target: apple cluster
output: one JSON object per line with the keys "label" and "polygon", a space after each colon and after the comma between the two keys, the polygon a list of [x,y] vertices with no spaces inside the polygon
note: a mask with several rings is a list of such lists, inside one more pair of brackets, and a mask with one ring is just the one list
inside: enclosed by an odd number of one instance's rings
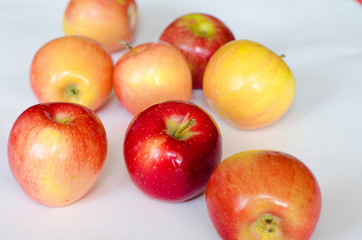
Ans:
{"label": "apple cluster", "polygon": [[[189,200],[198,196],[206,190],[206,205],[210,218],[222,239],[309,239],[317,224],[321,209],[321,193],[315,176],[300,160],[286,153],[270,150],[251,150],[241,152],[222,160],[222,137],[217,123],[208,112],[190,101],[191,92],[200,88],[211,107],[237,129],[254,129],[268,125],[276,121],[287,112],[293,100],[295,92],[295,78],[283,58],[257,42],[246,40],[236,40],[229,28],[216,17],[203,13],[192,13],[181,16],[169,24],[161,34],[158,41],[131,46],[138,20],[137,6],[135,0],[70,0],[64,13],[63,24],[65,36],[52,40],[41,47],[34,56],[30,70],[30,85],[40,103],[26,109],[17,119],[10,132],[8,143],[8,161],[15,180],[30,198],[46,206],[57,207],[68,205],[82,198],[95,183],[106,159],[107,151],[107,137],[103,124],[95,112],[104,104],[113,88],[122,106],[134,117],[125,133],[123,156],[127,170],[134,184],[146,195],[163,201],[178,202]],[[114,65],[110,54],[122,49],[126,51]]]}

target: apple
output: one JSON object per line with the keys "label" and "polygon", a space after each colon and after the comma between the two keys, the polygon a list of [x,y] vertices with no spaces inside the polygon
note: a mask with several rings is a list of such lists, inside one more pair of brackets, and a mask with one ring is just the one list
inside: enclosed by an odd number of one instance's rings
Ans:
{"label": "apple", "polygon": [[138,15],[137,6],[135,0],[70,0],[70,1],[65,10],[63,18],[63,28],[66,35],[80,35],[89,37],[96,40],[106,47],[111,53],[122,49],[124,47],[118,43],[122,40],[129,42],[133,40],[138,20]]}
{"label": "apple", "polygon": [[283,59],[259,43],[247,40],[234,40],[220,47],[214,54],[209,61],[204,74],[203,83],[204,94],[207,101],[219,114],[237,128],[242,129],[253,129],[263,127],[276,121],[283,116],[290,106],[294,98],[295,92],[295,80],[291,71]]}
{"label": "apple", "polygon": [[179,50],[167,43],[163,42],[152,42],[139,45],[135,47],[127,46],[131,49],[122,56],[117,62],[114,68],[113,77],[113,85],[116,95],[121,103],[131,114],[135,115],[154,104],[169,100],[178,100],[189,101],[192,91],[192,84],[191,73],[186,60]]}
{"label": "apple", "polygon": [[253,239],[258,240],[266,239],[275,240],[306,240],[310,238],[317,224],[321,210],[321,193],[317,180],[311,171],[298,159],[288,154],[277,151],[267,150],[250,150],[238,153],[222,161],[212,174],[207,185],[206,198],[206,203],[209,215],[215,227],[222,239],[229,240]]}
{"label": "apple", "polygon": [[124,142],[124,159],[130,176],[135,185],[144,193],[150,197],[161,200],[171,202],[179,202],[188,200],[196,196],[205,190],[209,177],[220,161],[222,152],[221,137],[219,129],[216,123],[208,113],[196,105],[189,102],[181,101],[167,101],[151,106],[134,117],[127,130]]}
{"label": "apple", "polygon": [[107,140],[105,130],[100,120],[94,112],[87,107],[72,103],[53,102],[34,105],[23,112],[16,120],[11,130],[8,141],[8,160],[11,171],[16,181],[27,195],[32,199],[46,206],[57,207],[68,205],[76,201],[86,194],[94,184],[103,166],[107,152]]}
{"label": "apple", "polygon": [[202,89],[203,75],[207,64],[210,58],[219,47],[232,40],[234,40],[234,36],[230,30],[225,24],[215,17],[204,13],[194,13],[181,16],[168,25],[161,35],[160,40],[168,42],[177,48],[183,53],[187,60],[191,69],[194,89]]}
{"label": "apple", "polygon": [[33,59],[30,71],[30,83],[33,91],[38,100],[42,103],[49,102],[71,102],[81,104],[96,111],[107,99],[112,89],[112,82],[113,62],[108,52],[98,43],[90,38],[78,36],[65,36],[53,40],[47,43],[38,50]]}

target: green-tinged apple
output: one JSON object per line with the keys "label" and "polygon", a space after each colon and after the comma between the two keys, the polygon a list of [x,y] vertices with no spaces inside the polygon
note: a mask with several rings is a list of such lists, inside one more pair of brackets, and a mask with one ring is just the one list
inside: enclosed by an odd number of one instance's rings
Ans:
{"label": "green-tinged apple", "polygon": [[89,37],[96,40],[106,47],[111,53],[122,49],[124,46],[119,44],[119,40],[123,40],[129,42],[133,41],[138,19],[138,12],[135,0],[70,0],[70,1],[64,13],[63,22],[63,28],[66,35],[80,35]]}
{"label": "green-tinged apple", "polygon": [[8,141],[8,162],[14,178],[26,194],[32,199],[47,206],[56,207],[68,205],[78,200],[87,193],[94,184],[103,166],[107,152],[107,140],[105,130],[100,120],[92,110],[81,105],[70,103],[54,103],[37,104],[24,111],[17,119],[12,127]]}
{"label": "green-tinged apple", "polygon": [[147,195],[156,199],[172,202],[179,202],[188,200],[196,196],[205,190],[209,177],[221,160],[222,149],[220,132],[216,123],[208,113],[196,105],[189,102],[179,101],[166,101],[152,106],[134,117],[127,130],[124,143],[124,157],[128,172],[132,180],[139,189]]}
{"label": "green-tinged apple", "polygon": [[198,89],[202,89],[203,76],[207,63],[216,50],[229,41],[234,40],[234,36],[228,27],[216,17],[202,13],[192,13],[181,16],[168,25],[161,35],[160,40],[168,42],[180,50],[186,58],[190,66],[192,74],[193,84],[193,88]]}
{"label": "green-tinged apple", "polygon": [[155,42],[142,44],[135,47],[127,46],[131,49],[120,58],[114,68],[113,77],[113,84],[114,90],[120,102],[131,114],[135,115],[154,104],[169,100],[179,100],[188,101],[192,92],[192,84],[191,73],[186,60],[179,50],[165,42]]}
{"label": "green-tinged apple", "polygon": [[50,102],[71,102],[83,105],[96,111],[107,99],[112,88],[112,81],[113,63],[109,54],[104,47],[94,40],[86,37],[76,36],[67,36],[55,39],[47,43],[38,50],[32,61],[30,73],[30,81],[32,89],[39,102],[43,103]]}
{"label": "green-tinged apple", "polygon": [[277,55],[267,48],[256,42],[245,40],[234,40],[220,47],[214,54],[209,61],[204,74],[203,83],[203,88],[206,100],[222,117],[226,119],[236,127],[242,129],[253,129],[262,127],[270,124],[282,117],[289,108],[293,100],[295,93],[295,80],[291,71],[280,55]]}
{"label": "green-tinged apple", "polygon": [[265,150],[250,150],[238,153],[224,160],[211,175],[206,192],[206,202],[209,215],[217,231],[224,240],[309,240],[317,224],[321,210],[321,193],[317,180],[311,171],[298,159],[288,154],[277,151]]}

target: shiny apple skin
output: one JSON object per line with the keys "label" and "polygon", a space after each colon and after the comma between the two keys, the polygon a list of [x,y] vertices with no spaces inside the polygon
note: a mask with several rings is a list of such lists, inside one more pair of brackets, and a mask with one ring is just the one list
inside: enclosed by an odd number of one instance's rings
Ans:
{"label": "shiny apple skin", "polygon": [[[236,239],[240,240],[257,239],[306,240],[310,238],[317,224],[321,210],[321,193],[317,180],[311,171],[298,159],[288,154],[276,151],[264,150],[249,150],[234,155],[222,161],[211,176],[207,187],[206,200],[209,215],[222,239]],[[271,214],[276,218],[281,230],[281,235],[276,237],[271,234],[254,231],[253,224],[265,214]]]}
{"label": "shiny apple skin", "polygon": [[86,194],[95,183],[105,161],[107,152],[107,140],[105,130],[100,120],[94,112],[83,106],[71,103],[46,103],[32,106],[26,110],[18,117],[11,130],[8,141],[8,160],[11,171],[15,179],[25,193],[33,200],[47,206],[58,207],[68,205],[78,200]]}
{"label": "shiny apple skin", "polygon": [[207,102],[225,119],[238,129],[257,129],[274,123],[284,115],[292,104],[295,95],[296,87],[295,79],[291,70],[281,56],[276,54],[266,47],[256,42],[248,40],[235,40],[225,44],[216,51],[209,61],[204,74],[203,83],[203,89]]}
{"label": "shiny apple skin", "polygon": [[[132,120],[129,126],[125,137],[124,146],[124,157],[128,172],[132,180],[141,191],[150,197],[161,200],[171,202],[179,202],[188,200],[196,196],[205,190],[209,177],[221,160],[222,149],[220,132],[216,123],[209,114],[196,105],[188,102],[178,101],[169,101],[154,105],[142,112]],[[189,129],[195,134],[184,140],[179,140],[167,134],[165,119],[173,119],[176,121],[188,120],[192,118],[196,120],[196,125]]]}
{"label": "shiny apple skin", "polygon": [[[90,38],[78,36],[65,36],[50,41],[41,47],[36,53],[32,61],[30,69],[30,82],[33,92],[40,103],[55,102],[71,102],[83,105],[93,110],[100,108],[106,101],[112,89],[112,82],[113,62],[109,54],[102,45]],[[76,88],[77,94],[73,95],[68,93],[67,88]]]}
{"label": "shiny apple skin", "polygon": [[192,91],[192,82],[191,73],[186,60],[179,50],[167,43],[163,42],[149,42],[134,47],[134,52],[130,50],[121,57],[117,62],[114,68],[113,77],[113,86],[117,97],[125,109],[134,116],[154,104],[170,100],[178,100],[189,101]]}
{"label": "shiny apple skin", "polygon": [[74,35],[86,36],[99,42],[106,47],[108,51],[112,53],[120,50],[124,48],[124,45],[120,44],[121,40],[129,42],[133,40],[138,21],[138,10],[136,2],[133,0],[70,0],[64,13],[63,20],[63,26],[64,32],[67,36]]}
{"label": "shiny apple skin", "polygon": [[[193,13],[181,16],[168,25],[161,35],[160,40],[168,42],[180,50],[183,54],[190,65],[192,76],[194,89],[202,89],[203,76],[207,63],[216,50],[226,43],[235,39],[233,34],[231,31],[222,21],[215,17],[204,13]],[[202,28],[201,25],[206,23],[213,26],[213,30],[211,34],[207,34],[205,35],[196,33],[191,28]]]}

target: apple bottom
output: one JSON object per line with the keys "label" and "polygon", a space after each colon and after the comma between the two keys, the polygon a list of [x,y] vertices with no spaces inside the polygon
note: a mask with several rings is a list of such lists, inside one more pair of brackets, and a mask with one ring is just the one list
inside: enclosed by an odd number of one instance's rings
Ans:
{"label": "apple bottom", "polygon": [[[176,149],[169,149],[168,151],[162,152],[155,150],[153,155],[143,161],[154,165],[152,166],[147,166],[148,170],[140,172],[140,170],[136,171],[131,167],[128,168],[132,180],[142,192],[152,198],[170,202],[180,202],[191,199],[201,193],[205,188],[207,183],[204,179],[208,179],[217,164],[213,164],[213,158],[221,155],[219,148],[210,153],[210,159],[204,159],[205,165],[203,166],[192,166],[192,162],[199,162],[197,158],[182,159],[179,152],[178,154]],[[166,144],[163,148],[167,148]]]}
{"label": "apple bottom", "polygon": [[[29,185],[21,184],[22,190],[33,200],[43,205],[50,207],[62,207],[73,203],[79,200],[87,194],[94,184],[99,174],[95,174],[88,177],[89,180],[76,180],[74,177],[65,175],[63,177],[53,176],[48,174],[40,177],[40,181],[35,183],[36,182],[29,182]],[[20,184],[22,180],[15,179]]]}

